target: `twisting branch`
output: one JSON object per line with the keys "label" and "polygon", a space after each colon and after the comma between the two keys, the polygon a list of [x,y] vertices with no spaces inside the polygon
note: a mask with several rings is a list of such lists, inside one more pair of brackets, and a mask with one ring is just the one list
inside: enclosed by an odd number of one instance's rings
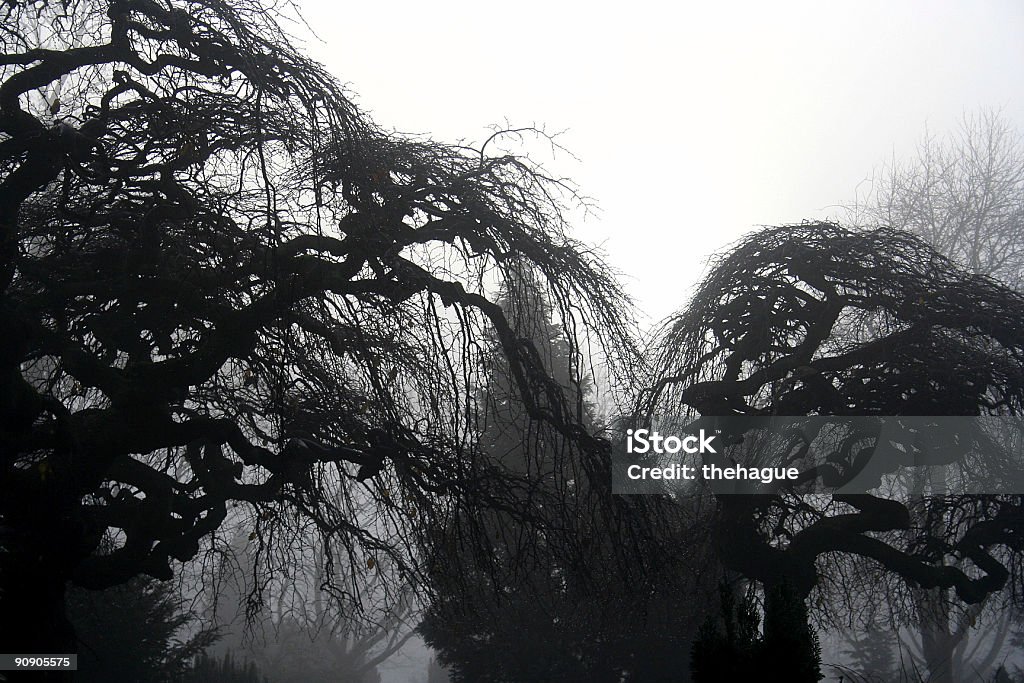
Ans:
{"label": "twisting branch", "polygon": [[[852,231],[833,224],[817,223],[766,229],[749,237],[720,259],[685,310],[666,322],[653,347],[653,374],[637,408],[638,420],[677,423],[701,416],[744,415],[1020,415],[1024,404],[1024,297],[987,277],[966,272],[910,234],[890,229]],[[1013,559],[1023,550],[1024,516],[1018,496],[931,498],[928,519],[958,519],[956,525],[912,522],[923,518],[904,501],[873,496],[836,496],[819,505],[811,504],[784,488],[781,494],[719,498],[721,553],[726,564],[768,585],[787,580],[805,596],[819,581],[816,565],[833,553],[864,556],[918,586],[953,588],[966,603],[978,603],[1007,584]],[[856,459],[873,453],[860,436],[838,444],[827,465],[804,472],[798,484],[858,469]],[[961,451],[952,448],[949,458],[960,457]]]}
{"label": "twisting branch", "polygon": [[[628,301],[598,255],[568,236],[564,211],[580,198],[568,182],[550,176],[525,157],[386,134],[357,109],[338,81],[291,46],[273,9],[258,2],[115,0],[25,3],[18,0],[5,5],[5,57],[0,63],[0,315],[7,331],[0,344],[0,520],[18,538],[0,554],[4,582],[74,582],[99,588],[141,572],[167,578],[173,563],[194,557],[219,526],[252,524],[254,537],[287,554],[286,529],[315,528],[355,567],[366,548],[388,556],[406,581],[417,581],[419,546],[430,542],[429,530],[463,509],[501,508],[532,524],[570,535],[578,521],[556,504],[526,505],[520,491],[529,485],[490,463],[475,441],[488,410],[475,399],[481,379],[482,339],[495,333],[533,418],[579,457],[597,481],[607,470],[607,444],[589,435],[531,344],[515,335],[507,317],[530,301],[513,297],[509,314],[492,302],[501,288],[527,274],[541,282],[566,333],[577,376],[584,364],[583,336],[596,340],[618,376],[628,378],[638,363]],[[603,513],[625,524],[624,504],[602,498]],[[55,589],[42,619],[58,620],[60,591]],[[39,611],[6,591],[15,612]],[[98,555],[99,539],[112,531],[118,543]]]}

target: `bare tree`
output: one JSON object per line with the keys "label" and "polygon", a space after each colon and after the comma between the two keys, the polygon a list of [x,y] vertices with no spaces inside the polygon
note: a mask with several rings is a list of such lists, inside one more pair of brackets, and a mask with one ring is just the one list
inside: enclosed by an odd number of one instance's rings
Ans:
{"label": "bare tree", "polygon": [[907,161],[894,161],[882,168],[855,203],[847,208],[854,224],[866,227],[887,226],[907,230],[919,236],[939,252],[960,263],[973,272],[992,276],[1018,289],[1024,286],[1024,142],[1019,131],[997,111],[988,110],[972,115],[965,115],[957,131],[945,137],[926,135],[918,146],[916,156]]}
{"label": "bare tree", "polygon": [[211,622],[222,636],[210,651],[216,654],[254,663],[262,674],[275,681],[350,680],[355,682],[372,681],[378,678],[377,667],[401,649],[414,634],[416,616],[415,597],[410,587],[402,589],[400,579],[391,575],[389,568],[368,560],[358,581],[362,609],[354,609],[350,600],[336,592],[339,578],[329,576],[325,565],[326,555],[313,538],[306,542],[309,553],[304,563],[295,562],[278,570],[261,589],[272,598],[247,607],[249,599],[257,589],[255,572],[257,544],[240,535],[232,542],[232,554],[222,557],[216,583],[205,591],[212,604]]}
{"label": "bare tree", "polygon": [[[767,229],[751,236],[716,264],[687,309],[668,321],[655,344],[654,373],[640,408],[640,421],[664,420],[677,425],[702,416],[959,415],[1019,415],[1024,407],[1024,297],[987,277],[969,274],[908,233],[895,230],[853,231],[831,224],[808,224]],[[824,459],[775,491],[718,496],[715,536],[724,566],[766,586],[788,585],[802,601],[838,566],[829,563],[838,557],[864,558],[881,571],[922,588],[952,589],[963,603],[979,604],[1008,584],[1024,549],[1024,512],[1018,496],[945,495],[914,501],[880,493],[803,495],[800,486],[823,482],[833,487],[852,480],[880,445],[878,431],[845,434]],[[801,462],[808,444],[798,439],[778,443],[774,462]],[[952,449],[950,463],[966,456],[967,442]],[[892,470],[900,463],[873,461]]]}
{"label": "bare tree", "polygon": [[[0,328],[0,614],[0,640],[9,651],[74,651],[73,639],[63,614],[63,586],[108,587],[139,573],[168,579],[174,564],[197,556],[224,523],[246,527],[268,572],[287,563],[292,540],[310,532],[332,540],[326,561],[358,575],[371,559],[391,562],[407,585],[417,585],[419,544],[459,511],[496,507],[568,538],[578,522],[545,494],[497,467],[475,443],[486,408],[477,402],[482,339],[496,339],[530,418],[570,452],[581,476],[607,477],[607,443],[590,436],[528,339],[519,338],[494,297],[508,277],[530,273],[542,284],[574,359],[582,354],[577,335],[587,333],[620,370],[635,362],[626,298],[595,253],[568,237],[562,212],[579,198],[571,184],[521,156],[497,150],[499,140],[537,131],[500,131],[476,148],[386,134],[359,111],[337,80],[295,50],[281,26],[289,5],[211,0],[11,0],[1,10],[4,53],[0,61]],[[639,504],[595,499],[594,519],[625,525]],[[97,553],[99,540],[110,530],[118,542],[110,552]],[[572,553],[577,543],[552,544],[551,552]]]}

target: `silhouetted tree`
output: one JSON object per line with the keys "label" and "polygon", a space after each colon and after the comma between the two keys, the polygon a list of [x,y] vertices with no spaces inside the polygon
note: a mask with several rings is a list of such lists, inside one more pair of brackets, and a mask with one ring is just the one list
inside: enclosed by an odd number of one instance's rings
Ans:
{"label": "silhouetted tree", "polygon": [[[869,191],[847,210],[857,224],[868,227],[888,226],[913,232],[940,253],[973,272],[994,277],[1020,290],[1024,282],[1024,142],[1019,131],[998,111],[986,110],[965,117],[956,131],[944,137],[926,135],[910,160],[892,162],[867,186]],[[988,671],[998,658],[1008,626],[1004,600],[992,598],[965,611],[957,608],[948,589],[936,588],[914,592],[912,614],[899,614],[899,605],[888,605],[898,617],[914,622],[914,638],[906,641],[908,653],[927,669],[933,683],[976,676],[979,671]],[[972,627],[982,617],[997,635],[981,650],[971,642]],[[986,608],[990,615],[979,614]]]}
{"label": "silhouetted tree", "polygon": [[820,671],[820,648],[816,636],[808,626],[806,605],[783,582],[772,587],[765,597],[765,618],[762,633],[758,629],[758,609],[749,593],[737,600],[732,587],[723,582],[720,587],[721,619],[706,621],[692,647],[691,666],[694,683],[715,683],[721,681],[759,680],[769,683],[815,683],[822,678]]}
{"label": "silhouetted tree", "polygon": [[709,683],[728,680],[755,680],[760,674],[762,647],[761,637],[758,629],[759,619],[756,606],[750,596],[744,595],[738,600],[732,587],[724,582],[719,587],[720,605],[720,616],[717,620],[708,616],[691,648],[691,667],[694,683]]}
{"label": "silhouetted tree", "polygon": [[[166,580],[177,562],[194,558],[222,524],[242,525],[259,546],[264,572],[286,561],[300,529],[336,539],[351,570],[386,557],[404,581],[416,584],[418,545],[456,510],[499,508],[572,537],[577,523],[541,489],[530,499],[477,448],[480,338],[496,338],[529,415],[598,477],[607,475],[606,444],[587,433],[530,341],[517,335],[493,295],[511,273],[530,273],[545,285],[561,325],[591,334],[619,369],[637,358],[625,322],[630,306],[600,260],[566,236],[563,209],[578,199],[571,186],[521,156],[495,150],[502,131],[475,149],[384,133],[356,108],[339,82],[293,48],[280,25],[282,5],[210,0],[13,0],[2,7],[4,56],[0,61],[0,328],[0,526],[5,531],[0,561],[0,640],[9,651],[71,651],[74,639],[64,614],[65,582],[95,589],[116,585],[140,573]],[[625,503],[591,507],[598,526],[623,524]],[[118,547],[102,556],[94,551],[106,531],[113,530]],[[549,552],[574,553],[575,544],[550,544]]]}
{"label": "silhouetted tree", "polygon": [[[669,321],[658,339],[653,378],[641,411],[644,421],[656,418],[681,425],[698,416],[761,415],[939,415],[1020,414],[1024,400],[1024,297],[986,277],[967,273],[910,234],[889,229],[855,232],[828,223],[766,229],[753,235],[717,263],[686,310]],[[763,585],[765,594],[786,582],[800,601],[808,596],[832,557],[847,555],[865,558],[916,586],[952,588],[965,603],[978,603],[1007,584],[1024,544],[1024,511],[1018,497],[950,495],[921,500],[919,514],[930,523],[911,526],[910,502],[873,494],[798,496],[793,489],[815,483],[838,486],[854,478],[879,443],[877,429],[841,439],[823,461],[774,491],[718,496],[715,535],[722,564]],[[775,452],[776,462],[800,460],[804,442],[798,439]],[[949,463],[965,457],[978,443],[947,444]],[[888,472],[915,462],[878,462]],[[766,620],[772,619],[772,601],[766,601]]]}
{"label": "silhouetted tree", "polygon": [[176,683],[267,683],[267,678],[261,675],[253,662],[237,662],[229,652],[218,659],[204,653],[197,658],[190,669],[185,672]]}
{"label": "silhouetted tree", "polygon": [[766,591],[764,610],[765,614],[763,630],[761,680],[778,683],[815,683],[823,677],[820,671],[821,663],[821,653],[817,637],[808,622],[808,612],[803,596],[795,593],[788,582],[783,581],[771,585]]}

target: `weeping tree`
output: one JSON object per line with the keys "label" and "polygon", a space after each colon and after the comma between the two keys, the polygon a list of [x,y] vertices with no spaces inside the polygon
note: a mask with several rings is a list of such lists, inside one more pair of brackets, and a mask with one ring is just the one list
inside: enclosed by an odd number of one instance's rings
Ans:
{"label": "weeping tree", "polygon": [[[0,631],[8,651],[75,651],[73,636],[64,616],[65,584],[101,589],[142,574],[167,580],[178,565],[211,548],[225,525],[247,531],[263,572],[286,566],[309,532],[324,539],[326,576],[356,577],[386,560],[405,585],[418,585],[420,545],[459,511],[501,508],[533,527],[571,538],[580,519],[557,504],[557,495],[497,466],[476,442],[487,408],[477,400],[482,339],[494,339],[527,413],[596,482],[607,477],[607,444],[589,435],[531,341],[517,334],[506,311],[530,302],[495,303],[504,281],[529,275],[543,285],[571,356],[580,356],[579,334],[623,372],[635,361],[625,296],[596,255],[567,236],[564,210],[579,199],[571,184],[509,149],[510,139],[532,131],[499,131],[476,148],[398,136],[380,129],[357,108],[337,80],[294,48],[281,23],[294,19],[287,4],[209,0],[13,0],[2,7],[4,55],[0,60],[0,327]],[[587,523],[638,525],[640,504],[596,498]],[[358,604],[357,581],[340,578],[331,585],[337,597]],[[572,555],[578,543],[548,543],[547,553]],[[117,540],[100,552],[105,534]],[[487,533],[471,524],[462,533]]]}
{"label": "weeping tree", "polygon": [[[653,374],[639,410],[639,421],[681,424],[703,416],[1020,415],[1024,395],[1024,297],[989,278],[964,271],[911,234],[890,229],[854,232],[832,224],[804,224],[763,230],[751,236],[719,260],[686,309],[666,322],[654,347]],[[913,498],[874,490],[869,493],[801,495],[848,482],[861,471],[866,457],[886,458],[877,431],[839,440],[823,461],[770,491],[717,496],[714,538],[722,564],[762,586],[765,596],[783,586],[803,602],[819,584],[848,583],[848,566],[836,558],[851,557],[919,588],[950,588],[963,603],[977,604],[1015,579],[1024,542],[1024,511],[1019,496],[950,494]],[[803,463],[807,443],[795,439],[770,454],[777,462]],[[767,600],[765,619],[771,619],[772,601]]]}

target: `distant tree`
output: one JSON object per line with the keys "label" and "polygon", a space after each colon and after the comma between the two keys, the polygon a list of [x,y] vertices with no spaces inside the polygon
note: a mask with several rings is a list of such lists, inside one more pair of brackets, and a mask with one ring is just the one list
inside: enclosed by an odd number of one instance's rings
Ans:
{"label": "distant tree", "polygon": [[[580,200],[570,185],[507,147],[532,131],[500,131],[475,149],[386,133],[357,108],[340,82],[294,49],[281,25],[290,4],[207,0],[11,0],[0,9],[0,326],[0,600],[0,640],[8,651],[72,651],[74,638],[64,612],[66,582],[95,589],[121,584],[139,573],[162,579],[208,546],[221,525],[243,525],[263,549],[263,574],[290,552],[296,531],[310,529],[342,546],[350,573],[386,555],[404,581],[416,585],[420,547],[454,512],[498,508],[572,538],[578,522],[538,491],[528,506],[512,476],[499,479],[473,439],[484,409],[475,401],[481,338],[496,339],[528,413],[602,477],[607,444],[583,430],[557,382],[548,376],[533,344],[517,335],[494,297],[508,275],[529,272],[546,285],[561,324],[574,333],[586,331],[620,370],[636,360],[626,297],[595,253],[566,236],[565,207]],[[623,523],[620,504],[594,513],[608,524]],[[102,556],[95,551],[109,529],[119,545]],[[576,544],[549,544],[547,552],[577,552]]]}
{"label": "distant tree", "polygon": [[[888,226],[913,232],[940,253],[975,273],[991,276],[1019,290],[1024,289],[1024,137],[999,111],[983,110],[963,118],[958,129],[948,136],[925,135],[910,160],[896,160],[882,168],[856,203],[846,208],[854,223],[873,228]],[[974,676],[980,671],[988,671],[999,655],[1009,624],[1002,600],[991,599],[966,611],[957,610],[947,589],[916,590],[913,613],[916,639],[906,641],[907,653],[927,669],[936,683]],[[986,605],[992,614],[986,621],[998,636],[989,640],[987,649],[980,649],[972,641],[972,628]],[[975,642],[980,634],[974,630]]]}
{"label": "distant tree", "polygon": [[219,658],[215,658],[206,653],[199,656],[188,670],[175,683],[267,683],[267,679],[260,674],[255,664],[251,662],[240,662],[235,660],[229,652]]}
{"label": "distant tree", "polygon": [[852,633],[848,639],[848,647],[844,651],[850,662],[849,668],[868,681],[888,681],[897,680],[899,668],[895,656],[895,647],[898,640],[891,631],[870,629]]}
{"label": "distant tree", "polygon": [[[1019,415],[1024,407],[1024,297],[986,277],[965,272],[911,234],[889,229],[853,231],[831,224],[807,224],[762,230],[719,260],[686,309],[666,323],[655,346],[654,375],[639,412],[645,425],[656,417],[682,426],[699,416],[760,415]],[[774,491],[717,496],[714,536],[723,565],[762,585],[765,595],[785,582],[803,602],[839,557],[863,558],[881,570],[922,588],[951,588],[962,602],[975,605],[1008,584],[1024,549],[1024,512],[1019,497],[950,495],[915,501],[870,494],[802,496],[793,488],[816,483],[837,486],[854,478],[879,443],[879,433],[866,431],[838,441],[821,463]],[[962,462],[975,442],[949,445],[949,462]],[[800,459],[802,440],[781,445],[776,457]],[[910,525],[912,505],[924,506],[912,516],[943,523]],[[773,602],[765,601],[766,621],[772,619]],[[894,470],[897,462],[874,462]]]}
{"label": "distant tree", "polygon": [[[341,680],[353,683],[378,683],[378,666],[399,650],[413,635],[413,625],[405,622],[411,615],[411,591],[406,590],[393,601],[380,593],[388,589],[377,565],[366,568],[360,579],[359,588],[365,613],[357,613],[352,599],[326,590],[331,584],[323,552],[314,553],[305,564],[285,568],[264,587],[255,584],[256,544],[237,536],[232,545],[233,555],[223,558],[214,587],[209,592],[215,596],[211,619],[223,636],[209,651],[222,657],[231,656],[237,664],[252,664],[274,683],[324,683]],[[273,595],[272,599],[261,603],[253,600],[253,592],[258,589]]]}
{"label": "distant tree", "polygon": [[919,144],[915,155],[906,161],[896,160],[882,169],[848,210],[854,224],[866,227],[892,227],[913,232],[938,251],[975,273],[989,275],[1020,290],[1024,284],[1024,137],[999,111],[985,110],[972,115],[965,115],[957,131],[945,137],[927,135]]}

